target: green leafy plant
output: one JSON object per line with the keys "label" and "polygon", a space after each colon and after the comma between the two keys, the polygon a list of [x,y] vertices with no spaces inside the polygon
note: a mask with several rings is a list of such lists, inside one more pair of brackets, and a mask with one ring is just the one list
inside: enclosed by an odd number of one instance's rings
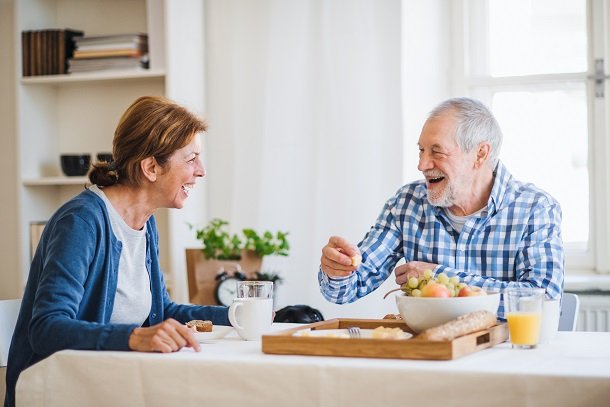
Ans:
{"label": "green leafy plant", "polygon": [[242,230],[242,235],[229,233],[229,225],[228,221],[220,219],[213,219],[207,226],[202,229],[195,230],[197,239],[203,243],[203,249],[204,256],[208,259],[231,260],[237,260],[241,259],[241,250],[252,250],[259,256],[272,255],[287,256],[290,248],[287,238],[288,232],[277,231],[275,234],[269,231],[265,231],[262,235],[258,234],[255,230],[248,228]]}
{"label": "green leafy plant", "polygon": [[262,236],[252,229],[243,229],[242,233],[246,237],[244,249],[253,250],[260,256],[270,255],[275,254],[273,255],[287,256],[290,247],[287,238],[288,233],[279,231],[275,235],[268,231],[264,232]]}

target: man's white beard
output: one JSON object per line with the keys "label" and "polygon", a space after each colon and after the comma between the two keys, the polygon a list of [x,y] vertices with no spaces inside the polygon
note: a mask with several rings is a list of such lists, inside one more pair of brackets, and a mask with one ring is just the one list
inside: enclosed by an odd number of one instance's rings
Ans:
{"label": "man's white beard", "polygon": [[428,191],[427,198],[430,204],[437,207],[448,208],[454,205],[455,197],[454,190],[451,183],[447,183],[447,185],[440,194],[440,195],[436,197],[432,197],[430,191]]}

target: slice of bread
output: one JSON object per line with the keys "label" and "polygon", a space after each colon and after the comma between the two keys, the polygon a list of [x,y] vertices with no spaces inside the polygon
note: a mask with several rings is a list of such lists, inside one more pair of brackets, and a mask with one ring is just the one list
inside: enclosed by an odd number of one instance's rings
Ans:
{"label": "slice of bread", "polygon": [[192,320],[188,322],[187,321],[186,326],[196,332],[212,332],[213,328],[213,324],[211,321],[207,320]]}

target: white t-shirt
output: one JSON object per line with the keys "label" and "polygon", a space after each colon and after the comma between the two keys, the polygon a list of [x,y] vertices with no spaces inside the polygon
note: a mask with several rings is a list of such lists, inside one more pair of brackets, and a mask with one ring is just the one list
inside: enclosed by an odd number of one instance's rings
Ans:
{"label": "white t-shirt", "polygon": [[114,305],[110,321],[111,323],[134,324],[142,325],[149,316],[152,300],[150,285],[150,278],[146,266],[146,228],[135,230],[128,226],[115,209],[102,190],[95,185],[88,188],[103,199],[109,214],[112,230],[116,237],[122,244],[122,248],[119,263],[117,290],[114,301]]}
{"label": "white t-shirt", "polygon": [[465,224],[468,219],[474,217],[478,217],[481,213],[487,207],[484,207],[474,213],[469,215],[463,216],[454,215],[448,208],[444,208],[445,212],[447,215],[448,219],[452,226],[460,235],[462,231]]}

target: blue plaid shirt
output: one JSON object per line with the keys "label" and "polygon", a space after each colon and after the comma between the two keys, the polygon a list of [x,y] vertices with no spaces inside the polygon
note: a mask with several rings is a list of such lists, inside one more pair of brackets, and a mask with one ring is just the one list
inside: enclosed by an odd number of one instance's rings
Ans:
{"label": "blue plaid shirt", "polygon": [[[529,286],[545,288],[549,298],[561,298],[564,279],[564,257],[560,226],[561,222],[561,211],[559,203],[548,194],[532,185],[516,181],[500,161],[496,168],[494,185],[486,208],[476,216],[469,217],[459,235],[452,227],[444,209],[431,205],[427,200],[427,192],[424,180],[405,185],[399,189],[396,195],[387,201],[375,224],[358,245],[362,255],[362,264],[352,275],[341,278],[330,278],[320,270],[318,277],[322,293],[327,300],[337,303],[352,302],[372,292],[389,277],[398,261],[404,258],[406,262],[419,261],[433,263],[439,265],[433,270],[435,274],[443,272],[450,276],[458,276],[462,282],[490,290],[503,290],[508,287]],[[504,303],[502,299],[498,312],[499,318],[504,318]]]}

